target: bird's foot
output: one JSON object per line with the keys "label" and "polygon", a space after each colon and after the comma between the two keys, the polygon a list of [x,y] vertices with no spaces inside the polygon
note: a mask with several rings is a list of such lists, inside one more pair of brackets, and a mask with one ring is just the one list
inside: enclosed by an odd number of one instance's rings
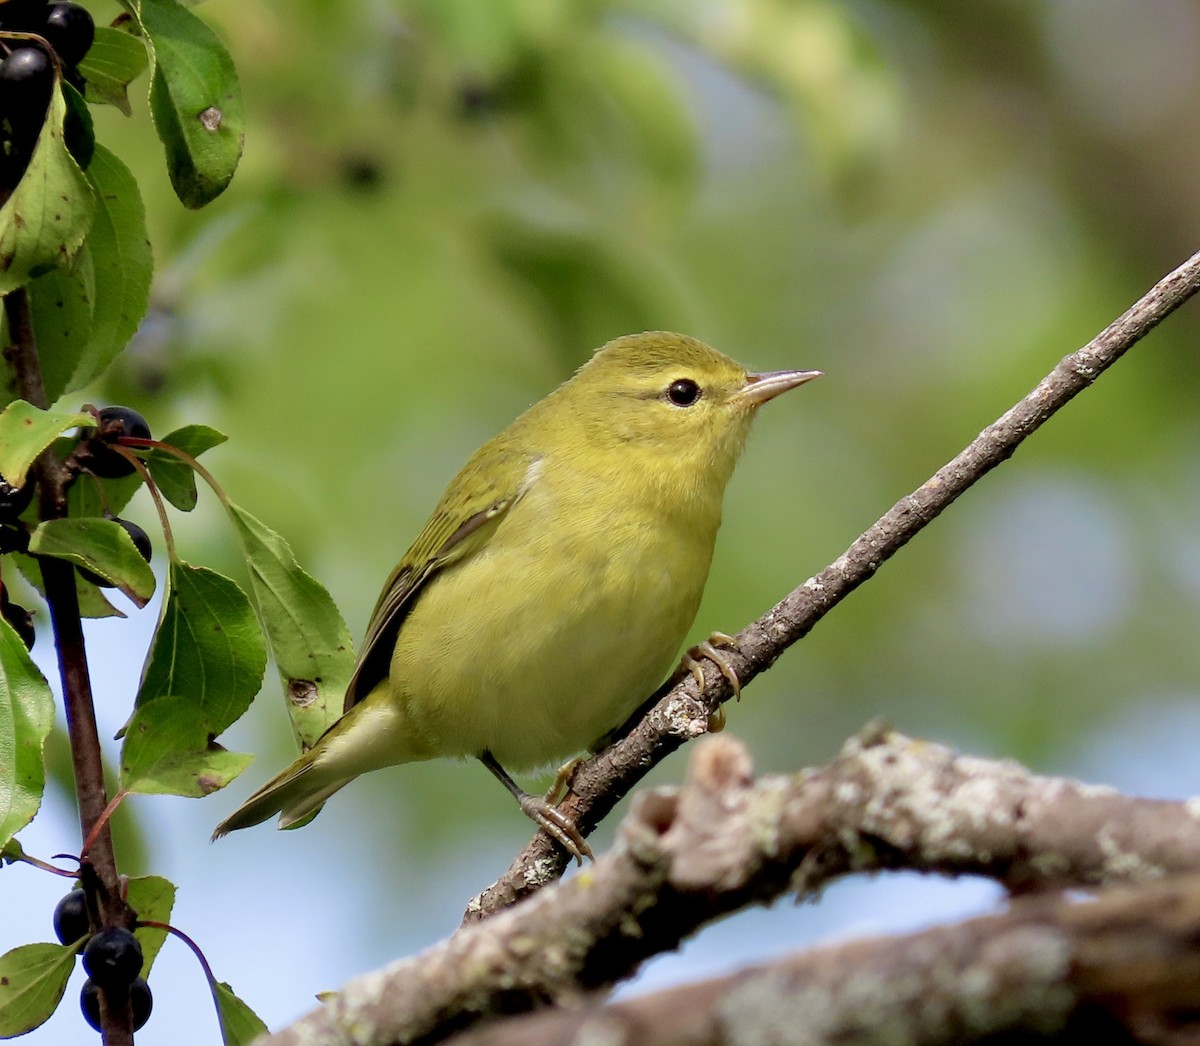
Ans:
{"label": "bird's foot", "polygon": [[[737,649],[736,639],[722,632],[715,632],[710,635],[709,639],[691,648],[684,654],[680,669],[689,671],[700,687],[704,686],[703,668],[700,659],[706,658],[715,664],[723,676],[730,684],[736,699],[740,701],[741,691],[740,681],[733,669],[717,647]],[[722,704],[709,714],[707,722],[707,729],[709,733],[721,732],[726,726],[726,715]]]}
{"label": "bird's foot", "polygon": [[569,781],[579,761],[575,759],[561,768],[549,793],[545,796],[534,796],[521,789],[495,758],[489,750],[479,754],[480,761],[499,780],[518,802],[522,811],[563,848],[582,866],[584,857],[594,860],[594,854],[572,819],[558,809],[554,797]]}
{"label": "bird's foot", "polygon": [[544,797],[546,802],[555,807],[572,791],[572,781],[575,773],[584,761],[584,757],[578,756],[572,758],[557,769],[554,780]]}
{"label": "bird's foot", "polygon": [[517,797],[522,811],[574,858],[579,865],[583,864],[584,857],[594,861],[594,853],[573,821],[545,797],[535,796],[528,793],[523,793]]}
{"label": "bird's foot", "polygon": [[736,673],[718,647],[738,650],[736,639],[722,632],[713,632],[708,639],[690,648],[683,656],[681,668],[690,672],[699,686],[704,687],[704,676],[700,658],[705,658],[715,664],[725,679],[730,683],[735,699],[740,700],[741,694],[741,685]]}

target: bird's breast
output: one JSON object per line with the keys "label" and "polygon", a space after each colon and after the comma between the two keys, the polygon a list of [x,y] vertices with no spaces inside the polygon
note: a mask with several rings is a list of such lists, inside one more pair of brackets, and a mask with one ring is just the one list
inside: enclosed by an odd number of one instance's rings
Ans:
{"label": "bird's breast", "polygon": [[578,752],[623,721],[665,677],[694,618],[706,580],[719,519],[663,509],[653,497],[610,497],[544,481],[532,486],[506,516],[485,548],[430,580],[400,631],[391,672],[393,687],[434,755],[474,755],[489,749],[503,765],[520,770],[536,767]]}

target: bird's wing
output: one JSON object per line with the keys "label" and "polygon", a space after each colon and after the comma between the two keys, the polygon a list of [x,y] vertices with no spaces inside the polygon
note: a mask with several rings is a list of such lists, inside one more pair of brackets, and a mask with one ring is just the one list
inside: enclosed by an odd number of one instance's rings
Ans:
{"label": "bird's wing", "polygon": [[484,547],[501,519],[529,487],[536,459],[528,453],[516,453],[489,443],[472,458],[454,480],[423,529],[387,581],[371,617],[354,672],[345,694],[344,711],[348,711],[388,675],[395,640],[403,621],[423,588],[442,568],[465,559]]}

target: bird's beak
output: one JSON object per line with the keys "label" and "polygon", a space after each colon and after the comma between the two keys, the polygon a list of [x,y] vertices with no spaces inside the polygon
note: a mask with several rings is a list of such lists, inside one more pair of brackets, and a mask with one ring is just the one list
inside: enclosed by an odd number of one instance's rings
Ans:
{"label": "bird's beak", "polygon": [[795,387],[822,376],[823,372],[816,370],[787,370],[773,372],[751,373],[747,375],[747,383],[738,395],[738,399],[747,406],[756,407]]}

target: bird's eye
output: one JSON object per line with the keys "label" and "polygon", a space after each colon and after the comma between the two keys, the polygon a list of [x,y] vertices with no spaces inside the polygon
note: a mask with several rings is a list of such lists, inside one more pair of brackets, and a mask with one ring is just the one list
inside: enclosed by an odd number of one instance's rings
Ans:
{"label": "bird's eye", "polygon": [[669,401],[676,406],[685,407],[690,406],[697,402],[701,395],[701,390],[698,384],[690,379],[679,379],[672,382],[665,392]]}

